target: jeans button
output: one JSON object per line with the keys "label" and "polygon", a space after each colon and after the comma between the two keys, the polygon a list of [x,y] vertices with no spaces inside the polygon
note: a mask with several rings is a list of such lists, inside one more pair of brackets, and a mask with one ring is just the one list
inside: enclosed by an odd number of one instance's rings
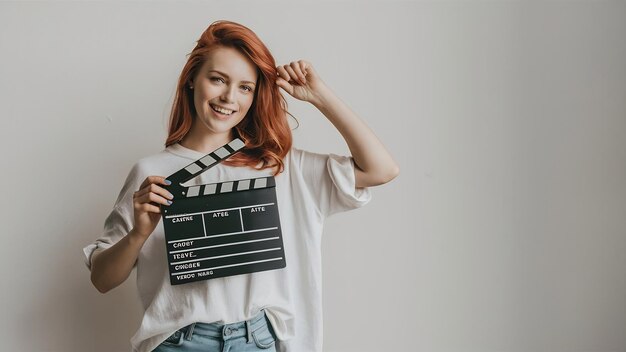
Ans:
{"label": "jeans button", "polygon": [[229,336],[232,332],[230,328],[226,328],[224,334],[228,336],[228,334]]}

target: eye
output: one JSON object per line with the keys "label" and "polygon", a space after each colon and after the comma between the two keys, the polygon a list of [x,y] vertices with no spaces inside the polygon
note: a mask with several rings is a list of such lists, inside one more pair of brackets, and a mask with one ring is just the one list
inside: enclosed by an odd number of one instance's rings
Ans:
{"label": "eye", "polygon": [[248,86],[243,86],[241,87],[245,88],[250,92],[254,90],[250,87]]}
{"label": "eye", "polygon": [[217,80],[224,82],[224,80],[220,77],[211,77],[210,79],[213,81],[219,81]]}

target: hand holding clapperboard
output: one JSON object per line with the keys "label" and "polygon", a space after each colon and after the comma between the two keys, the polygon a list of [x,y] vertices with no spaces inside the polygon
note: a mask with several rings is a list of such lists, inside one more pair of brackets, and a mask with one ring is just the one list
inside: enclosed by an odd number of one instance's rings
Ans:
{"label": "hand holding clapperboard", "polygon": [[163,187],[174,195],[175,202],[168,206],[160,205],[164,229],[170,279],[172,285],[229,276],[283,268],[286,264],[275,187],[275,180],[272,176],[199,185],[186,187],[181,185],[229,157],[243,148],[245,143],[237,137],[229,143],[217,149],[167,177],[171,184]]}

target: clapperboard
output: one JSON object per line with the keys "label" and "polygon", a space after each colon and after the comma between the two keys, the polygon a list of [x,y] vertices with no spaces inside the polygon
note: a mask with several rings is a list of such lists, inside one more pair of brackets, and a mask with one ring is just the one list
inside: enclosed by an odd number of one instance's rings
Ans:
{"label": "clapperboard", "polygon": [[172,183],[164,188],[174,195],[173,204],[161,206],[170,278],[170,283],[174,285],[203,280],[282,268],[286,266],[275,187],[275,178],[271,176],[189,186],[181,185],[229,157],[244,147],[243,141],[238,138],[190,164],[167,177]]}

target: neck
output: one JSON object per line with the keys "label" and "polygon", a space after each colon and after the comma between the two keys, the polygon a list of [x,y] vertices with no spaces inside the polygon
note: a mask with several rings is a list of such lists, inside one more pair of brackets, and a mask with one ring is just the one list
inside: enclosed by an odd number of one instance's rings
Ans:
{"label": "neck", "polygon": [[183,147],[207,154],[228,143],[233,139],[233,135],[232,131],[221,133],[197,133],[198,129],[192,128],[186,136],[179,142]]}

